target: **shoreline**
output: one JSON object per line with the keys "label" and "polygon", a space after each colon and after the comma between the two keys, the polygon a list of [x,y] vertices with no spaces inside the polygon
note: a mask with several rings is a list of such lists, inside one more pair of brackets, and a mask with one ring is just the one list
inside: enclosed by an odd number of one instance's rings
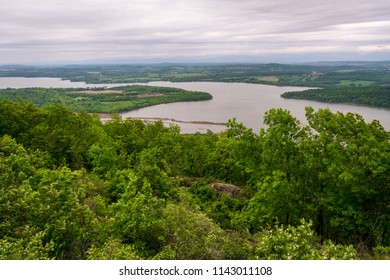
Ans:
{"label": "shoreline", "polygon": [[[172,118],[168,118],[148,117],[132,117],[130,118],[146,121],[158,121],[179,123],[190,124],[210,125],[222,126],[226,126],[227,124],[228,123],[222,122],[200,121],[189,121],[179,120]],[[106,121],[111,120],[111,115],[106,113],[98,113],[99,118],[103,121],[103,120]]]}

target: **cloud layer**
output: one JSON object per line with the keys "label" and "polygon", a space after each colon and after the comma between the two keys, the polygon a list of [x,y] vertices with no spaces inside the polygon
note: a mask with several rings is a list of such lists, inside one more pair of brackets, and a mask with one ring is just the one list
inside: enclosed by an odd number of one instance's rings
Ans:
{"label": "cloud layer", "polygon": [[206,61],[218,57],[228,58],[246,57],[257,58],[298,56],[304,61],[305,57],[337,58],[370,57],[390,59],[390,1],[386,0],[334,0],[320,1],[296,0],[292,1],[284,0],[263,1],[259,0],[178,0],[174,1],[158,0],[66,0],[18,0],[10,1],[0,0],[0,64],[15,63],[70,63],[90,61],[170,61],[180,59],[184,61],[193,59]]}

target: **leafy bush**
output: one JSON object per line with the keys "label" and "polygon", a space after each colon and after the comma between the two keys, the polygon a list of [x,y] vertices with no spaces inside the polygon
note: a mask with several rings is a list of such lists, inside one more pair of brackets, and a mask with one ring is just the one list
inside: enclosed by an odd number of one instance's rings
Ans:
{"label": "leafy bush", "polygon": [[325,259],[357,259],[357,252],[350,244],[349,246],[335,245],[330,241],[326,241],[322,244],[318,243],[318,239],[311,227],[313,223],[302,220],[300,225],[298,227],[288,226],[285,228],[282,226],[277,226],[274,228],[269,230],[265,230],[257,234],[256,237],[255,256],[259,259],[280,260],[310,260],[314,259],[318,260]]}

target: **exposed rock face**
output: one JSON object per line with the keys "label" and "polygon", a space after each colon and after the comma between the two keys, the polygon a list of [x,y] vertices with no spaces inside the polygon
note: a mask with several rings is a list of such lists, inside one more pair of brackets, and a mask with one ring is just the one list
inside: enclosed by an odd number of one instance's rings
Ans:
{"label": "exposed rock face", "polygon": [[225,194],[229,195],[234,198],[238,198],[240,196],[241,190],[240,188],[234,185],[222,183],[214,182],[211,183],[209,183],[209,186],[213,188],[213,189],[219,197],[220,196],[223,194]]}

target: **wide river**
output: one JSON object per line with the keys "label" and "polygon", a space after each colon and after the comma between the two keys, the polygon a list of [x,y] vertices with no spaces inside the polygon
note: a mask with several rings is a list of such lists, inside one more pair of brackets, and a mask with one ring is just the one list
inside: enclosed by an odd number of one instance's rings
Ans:
{"label": "wide river", "polygon": [[[390,130],[390,110],[345,104],[333,104],[301,100],[290,100],[279,97],[282,93],[295,90],[304,90],[304,87],[280,87],[257,84],[209,82],[189,82],[183,83],[161,82],[152,82],[148,85],[176,87],[188,90],[209,92],[213,96],[213,100],[194,102],[185,102],[165,104],[144,108],[121,114],[123,118],[129,117],[150,119],[159,118],[165,119],[166,123],[174,123],[179,125],[183,133],[204,132],[209,129],[215,132],[221,131],[227,128],[220,123],[226,123],[229,119],[236,118],[240,122],[258,132],[261,127],[265,127],[263,123],[264,113],[272,108],[283,108],[288,110],[303,123],[306,123],[305,114],[305,107],[310,106],[315,109],[328,108],[332,111],[345,113],[350,112],[362,115],[366,121],[379,120],[386,130]],[[118,84],[105,84],[93,85],[80,82],[72,82],[55,78],[0,78],[0,88],[49,87],[59,87],[63,88],[76,87],[82,88],[108,86],[118,86]],[[198,122],[211,122],[206,124]],[[166,119],[173,119],[168,121]]]}

